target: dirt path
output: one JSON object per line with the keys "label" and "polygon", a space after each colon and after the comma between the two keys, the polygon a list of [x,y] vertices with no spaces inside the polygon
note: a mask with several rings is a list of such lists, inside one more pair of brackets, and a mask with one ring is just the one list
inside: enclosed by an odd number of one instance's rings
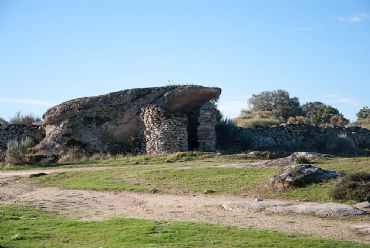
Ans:
{"label": "dirt path", "polygon": [[41,168],[25,170],[0,170],[0,179],[10,177],[21,177],[28,176],[32,174],[41,173],[48,173],[46,174],[55,173],[71,172],[86,171],[97,171],[101,170],[127,168],[127,166],[107,166],[105,167],[84,167],[64,168]]}
{"label": "dirt path", "polygon": [[[350,221],[329,219],[300,215],[282,215],[244,210],[227,210],[222,207],[222,203],[232,201],[245,201],[250,199],[228,196],[222,196],[186,195],[182,196],[126,192],[111,192],[84,190],[67,190],[55,188],[41,188],[30,185],[19,184],[19,177],[39,172],[39,170],[21,171],[4,173],[0,174],[0,203],[13,204],[28,204],[69,217],[85,220],[101,220],[117,216],[162,220],[182,220],[243,227],[249,227],[295,233],[309,234],[334,239],[340,239],[356,241],[370,244],[370,224],[363,221]],[[46,169],[41,171],[48,173],[83,170],[104,170],[108,167],[90,167],[84,168]]]}

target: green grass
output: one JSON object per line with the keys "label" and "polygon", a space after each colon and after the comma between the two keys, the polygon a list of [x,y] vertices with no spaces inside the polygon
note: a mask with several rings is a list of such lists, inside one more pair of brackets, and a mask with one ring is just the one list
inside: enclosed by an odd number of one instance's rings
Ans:
{"label": "green grass", "polygon": [[148,220],[121,218],[116,218],[104,221],[83,221],[64,219],[54,215],[28,208],[0,205],[0,247],[99,247],[282,247],[286,248],[293,247],[369,247],[368,245],[317,238],[311,236],[279,233],[280,232],[237,228],[186,222],[161,222]]}
{"label": "green grass", "polygon": [[80,167],[103,166],[115,166],[138,165],[164,164],[183,163],[190,163],[197,162],[206,164],[209,163],[217,164],[222,163],[246,161],[252,162],[257,160],[252,158],[246,153],[231,155],[222,155],[217,153],[197,152],[178,152],[178,153],[159,155],[141,155],[133,156],[127,155],[105,156],[94,158],[93,156],[81,158],[79,161],[75,161],[42,165],[43,164],[19,165],[0,164],[0,170],[23,170],[36,168],[53,167]]}
{"label": "green grass", "polygon": [[[41,186],[53,186],[70,189],[116,190],[115,191],[125,190],[141,192],[184,193],[190,193],[194,192],[201,193],[228,194],[258,196],[256,195],[272,198],[281,198],[328,202],[333,201],[340,202],[329,197],[329,191],[336,181],[334,180],[311,185],[304,188],[300,188],[290,189],[283,192],[273,192],[265,186],[266,181],[280,170],[280,168],[228,168],[214,167],[212,161],[206,165],[209,167],[199,166],[200,161],[193,161],[185,163],[178,162],[157,165],[151,164],[141,166],[133,165],[129,165],[125,168],[121,168],[98,171],[87,171],[53,174],[37,178],[27,179]],[[324,168],[349,173],[362,172],[360,171],[370,172],[370,157],[356,157],[354,158],[345,158],[327,159],[316,162],[314,165]],[[347,201],[344,203],[355,203],[352,201]]]}
{"label": "green grass", "polygon": [[276,168],[260,169],[248,168],[239,169],[235,168],[218,168],[214,167],[200,168],[189,168],[165,166],[131,166],[123,169],[113,169],[98,171],[85,171],[69,173],[60,173],[29,179],[42,186],[53,186],[71,189],[115,190],[128,190],[142,192],[161,192],[168,193],[199,192],[197,193],[211,192],[219,194],[239,194],[254,188],[266,180],[279,170]]}

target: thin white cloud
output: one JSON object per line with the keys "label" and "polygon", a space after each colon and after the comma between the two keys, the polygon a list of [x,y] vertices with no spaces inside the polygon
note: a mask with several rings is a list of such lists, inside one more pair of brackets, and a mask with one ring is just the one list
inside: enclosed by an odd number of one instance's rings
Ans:
{"label": "thin white cloud", "polygon": [[45,106],[51,106],[55,104],[49,101],[43,100],[27,99],[9,98],[4,97],[0,97],[0,103],[16,104],[23,105],[28,105]]}
{"label": "thin white cloud", "polygon": [[361,102],[357,100],[349,98],[339,98],[337,101],[340,103],[353,106],[360,106],[361,104]]}
{"label": "thin white cloud", "polygon": [[322,100],[323,98],[323,101],[328,101],[331,103],[337,103],[352,106],[360,106],[362,105],[361,101],[358,101],[358,100],[334,94],[330,94],[332,95],[326,95],[321,97]]}
{"label": "thin white cloud", "polygon": [[357,13],[359,14],[355,14],[347,16],[338,17],[337,19],[339,22],[348,23],[346,24],[353,23],[360,23],[364,21],[369,21],[370,19],[370,15],[363,13]]}

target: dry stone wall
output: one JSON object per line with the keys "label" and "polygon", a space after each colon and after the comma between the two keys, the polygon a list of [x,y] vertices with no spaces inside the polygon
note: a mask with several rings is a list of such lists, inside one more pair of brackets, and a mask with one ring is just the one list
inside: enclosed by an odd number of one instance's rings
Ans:
{"label": "dry stone wall", "polygon": [[201,151],[215,151],[216,145],[216,132],[215,127],[217,122],[214,105],[210,103],[206,103],[200,108],[198,120],[199,125],[197,128],[198,148]]}
{"label": "dry stone wall", "polygon": [[187,129],[188,121],[186,116],[184,115],[166,112],[165,110],[157,106],[147,106],[142,109],[141,117],[145,128],[144,132],[146,152],[149,154],[160,154],[184,151],[188,151],[188,138]]}
{"label": "dry stone wall", "polygon": [[350,127],[346,128],[338,127],[322,127],[300,124],[288,124],[279,126],[267,128],[266,127],[248,128],[240,128],[240,137],[246,137],[248,145],[250,149],[261,150],[279,148],[287,150],[321,150],[331,145],[330,143],[337,137],[346,137],[350,140],[352,140],[356,148],[365,148],[370,149],[370,130],[358,127]]}

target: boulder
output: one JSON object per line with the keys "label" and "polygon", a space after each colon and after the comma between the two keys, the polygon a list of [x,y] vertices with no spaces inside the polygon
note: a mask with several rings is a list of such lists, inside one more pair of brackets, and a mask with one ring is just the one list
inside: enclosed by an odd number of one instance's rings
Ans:
{"label": "boulder", "polygon": [[[144,107],[151,105],[156,106],[170,113],[179,113],[185,115],[190,115],[198,112],[203,105],[213,99],[218,98],[221,92],[221,88],[212,88],[193,85],[183,85],[179,86],[173,86],[146,88],[139,88],[120,91],[98,96],[74,99],[60,104],[47,110],[43,117],[43,126],[46,132],[46,137],[34,149],[35,154],[51,155],[50,154],[61,156],[71,147],[78,147],[89,152],[99,152],[122,153],[126,150],[130,150],[132,144],[131,140],[138,140],[143,136],[144,126],[141,119],[141,112]],[[135,142],[142,144],[143,142]]]}
{"label": "boulder", "polygon": [[314,183],[318,183],[322,181],[327,180],[333,179],[346,175],[335,171],[322,169],[308,164],[303,164],[301,165],[294,165],[286,169],[284,169],[280,172],[272,177],[266,184],[270,187],[279,190],[283,190],[288,188],[297,187],[303,187],[310,184]]}

